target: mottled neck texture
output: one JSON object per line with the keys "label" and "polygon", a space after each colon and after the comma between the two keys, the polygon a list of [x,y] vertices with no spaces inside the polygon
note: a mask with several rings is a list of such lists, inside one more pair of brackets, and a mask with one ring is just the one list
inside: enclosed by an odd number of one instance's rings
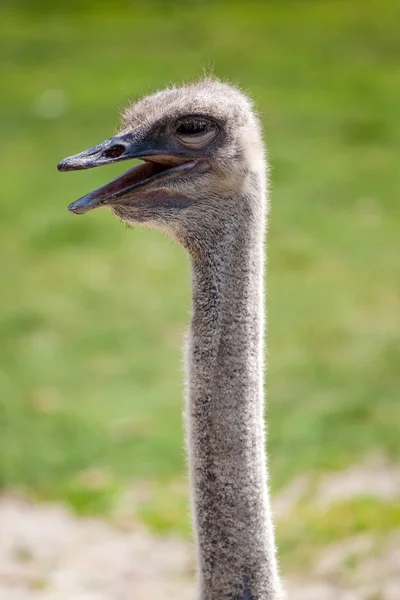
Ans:
{"label": "mottled neck texture", "polygon": [[198,562],[199,600],[276,600],[282,596],[275,555],[274,541],[267,486],[263,413],[263,345],[264,329],[263,282],[265,211],[263,198],[253,198],[250,192],[239,197],[226,199],[226,205],[232,204],[228,220],[220,219],[219,225],[200,236],[202,242],[191,248],[193,285],[193,312],[188,345],[188,384],[187,421],[190,471]]}

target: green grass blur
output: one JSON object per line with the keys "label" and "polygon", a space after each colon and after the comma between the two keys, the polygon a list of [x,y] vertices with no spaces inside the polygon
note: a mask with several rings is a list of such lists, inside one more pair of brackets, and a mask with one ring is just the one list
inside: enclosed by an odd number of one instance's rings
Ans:
{"label": "green grass blur", "polygon": [[400,322],[399,218],[400,74],[399,10],[397,1],[330,1],[288,2],[131,2],[87,3],[3,2],[0,9],[1,96],[0,309],[0,486],[45,498],[66,500],[79,512],[108,514],[124,489],[150,485],[157,491],[142,510],[144,519],[160,529],[186,526],[187,509],[182,481],[186,470],[183,448],[181,347],[190,309],[189,266],[183,251],[157,232],[126,229],[105,210],[78,218],[67,213],[65,205],[124,170],[125,166],[59,175],[57,161],[113,135],[121,108],[138,96],[169,84],[199,78],[205,71],[237,83],[254,97],[264,122],[271,166],[272,207],[268,247],[268,397],[269,449],[273,490],[297,475],[345,466],[369,453],[399,454]]}

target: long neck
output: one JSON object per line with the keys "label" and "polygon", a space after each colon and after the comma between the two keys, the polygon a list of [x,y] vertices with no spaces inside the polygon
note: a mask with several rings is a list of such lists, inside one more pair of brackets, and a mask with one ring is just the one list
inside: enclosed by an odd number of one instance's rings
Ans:
{"label": "long neck", "polygon": [[193,313],[188,343],[188,385],[187,420],[190,474],[198,559],[200,600],[275,600],[282,597],[276,563],[274,541],[268,495],[263,416],[263,261],[264,212],[263,199],[246,196],[232,199],[231,208],[236,214],[207,235],[207,241],[192,250],[193,296]]}

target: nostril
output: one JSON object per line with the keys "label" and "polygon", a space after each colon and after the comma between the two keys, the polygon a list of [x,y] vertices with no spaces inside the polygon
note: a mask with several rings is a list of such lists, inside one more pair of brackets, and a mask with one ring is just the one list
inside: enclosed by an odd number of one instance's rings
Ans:
{"label": "nostril", "polygon": [[116,158],[120,156],[124,153],[125,149],[124,145],[118,144],[112,146],[103,152],[103,155],[107,158]]}

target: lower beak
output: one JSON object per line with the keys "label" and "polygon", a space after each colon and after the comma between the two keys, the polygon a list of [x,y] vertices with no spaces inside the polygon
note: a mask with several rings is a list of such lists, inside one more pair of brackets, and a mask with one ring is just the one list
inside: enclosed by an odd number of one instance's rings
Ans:
{"label": "lower beak", "polygon": [[149,161],[136,166],[121,175],[112,181],[77,200],[68,206],[68,209],[75,214],[83,214],[93,209],[98,207],[112,204],[122,200],[123,196],[133,192],[137,189],[147,187],[163,178],[175,176],[185,170],[193,168],[196,163],[191,161],[169,167],[164,164]]}

